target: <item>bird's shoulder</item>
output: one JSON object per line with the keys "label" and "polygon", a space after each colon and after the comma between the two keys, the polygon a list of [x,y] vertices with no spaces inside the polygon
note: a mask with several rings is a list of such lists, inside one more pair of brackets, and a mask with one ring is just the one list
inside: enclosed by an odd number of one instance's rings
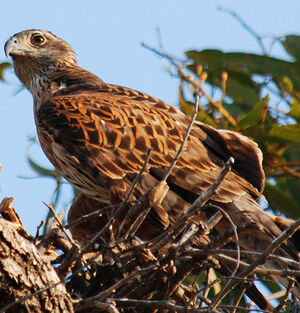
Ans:
{"label": "bird's shoulder", "polygon": [[[120,86],[102,83],[93,85],[91,84],[74,86],[74,85],[58,89],[41,105],[37,113],[37,118],[40,124],[48,125],[55,128],[67,127],[70,128],[74,127],[78,128],[85,129],[84,133],[97,130],[106,133],[112,132],[117,133],[121,132],[126,138],[126,133],[131,134],[136,138],[143,138],[144,144],[150,146],[150,139],[164,141],[170,138],[178,144],[182,141],[185,133],[190,121],[190,118],[177,109],[163,101],[141,92],[128,88]],[[157,146],[163,150],[161,146],[166,144],[157,142]]]}

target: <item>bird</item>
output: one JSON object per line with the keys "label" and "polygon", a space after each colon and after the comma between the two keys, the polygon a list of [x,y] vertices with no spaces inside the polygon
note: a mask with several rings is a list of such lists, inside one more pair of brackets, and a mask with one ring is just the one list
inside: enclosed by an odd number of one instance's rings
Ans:
{"label": "bird", "polygon": [[[16,75],[33,96],[35,121],[39,140],[44,153],[61,174],[78,191],[80,195],[69,214],[69,221],[80,216],[82,209],[90,203],[97,207],[121,202],[128,193],[133,182],[143,167],[150,149],[149,159],[139,181],[130,197],[129,201],[136,201],[149,190],[157,186],[175,157],[191,121],[190,117],[167,103],[137,90],[107,83],[94,74],[80,67],[77,63],[73,49],[67,42],[46,30],[31,29],[22,31],[12,36],[5,44],[5,53],[12,58]],[[140,230],[140,236],[147,239],[168,228],[182,213],[186,212],[195,199],[214,183],[225,163],[232,156],[235,162],[216,192],[210,199],[210,203],[215,204],[223,208],[235,224],[250,223],[260,226],[249,233],[240,234],[241,245],[248,249],[262,252],[282,232],[274,217],[263,210],[257,201],[262,195],[265,179],[262,163],[263,156],[257,144],[250,139],[236,132],[228,130],[219,130],[200,122],[195,122],[186,141],[185,148],[172,171],[167,179],[167,189],[159,201],[150,202],[150,212],[145,221],[145,231]],[[77,229],[78,239],[83,238],[91,230],[87,225],[86,229]],[[285,247],[289,254],[297,259],[297,253]],[[300,299],[300,290],[295,287],[294,292]],[[201,214],[200,219],[207,218]]]}

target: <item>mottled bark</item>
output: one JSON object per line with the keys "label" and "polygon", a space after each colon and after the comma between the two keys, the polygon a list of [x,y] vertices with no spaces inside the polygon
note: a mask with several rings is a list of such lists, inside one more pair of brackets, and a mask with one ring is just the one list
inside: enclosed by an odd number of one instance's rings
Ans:
{"label": "mottled bark", "polygon": [[[74,312],[73,305],[70,296],[67,292],[64,284],[61,284],[56,272],[47,259],[40,255],[33,242],[19,225],[12,223],[0,218],[0,312],[19,312],[49,312],[53,313],[64,312]],[[13,303],[17,304],[11,305]]]}

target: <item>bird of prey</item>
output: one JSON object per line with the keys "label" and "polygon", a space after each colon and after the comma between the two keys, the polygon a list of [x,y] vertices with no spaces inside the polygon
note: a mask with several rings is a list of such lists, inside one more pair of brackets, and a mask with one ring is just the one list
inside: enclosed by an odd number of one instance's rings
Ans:
{"label": "bird of prey", "polygon": [[[182,143],[183,138],[190,123],[190,118],[180,111],[166,103],[144,93],[124,87],[106,83],[95,75],[78,66],[71,45],[48,31],[31,29],[23,31],[12,36],[5,44],[5,53],[12,57],[16,75],[32,94],[34,101],[34,114],[39,140],[46,155],[59,171],[81,194],[88,203],[117,203],[122,201],[130,189],[132,182],[139,173],[144,164],[149,148],[153,148],[146,168],[129,201],[134,201],[158,184],[170,165]],[[232,156],[235,160],[232,170],[227,175],[215,194],[211,198],[210,202],[224,208],[235,224],[248,223],[255,223],[259,228],[249,234],[241,234],[241,243],[251,250],[263,251],[281,232],[273,217],[263,211],[256,201],[261,195],[264,185],[264,173],[262,169],[262,155],[256,143],[235,132],[215,129],[207,125],[197,122],[193,126],[184,150],[167,180],[168,189],[160,204],[150,203],[151,207],[149,223],[154,225],[154,229],[166,229],[181,213],[186,211],[197,196],[206,191],[217,178],[225,162]],[[147,230],[140,235],[147,238]],[[78,216],[78,212],[73,211],[70,215]]]}

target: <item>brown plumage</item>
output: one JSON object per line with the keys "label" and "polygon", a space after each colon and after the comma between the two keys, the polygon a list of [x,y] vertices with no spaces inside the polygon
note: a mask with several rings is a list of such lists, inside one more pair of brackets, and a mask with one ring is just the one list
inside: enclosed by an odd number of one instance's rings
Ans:
{"label": "brown plumage", "polygon": [[[12,36],[5,46],[6,54],[12,56],[16,74],[33,95],[35,118],[39,139],[46,155],[68,181],[83,194],[85,201],[102,204],[120,202],[127,193],[133,180],[143,166],[148,148],[152,148],[150,159],[143,177],[135,189],[131,200],[137,199],[152,187],[156,186],[175,156],[181,144],[190,120],[186,115],[164,102],[138,91],[105,83],[101,79],[78,66],[71,48],[66,42],[47,31],[35,30],[27,30]],[[157,231],[164,229],[186,210],[196,197],[208,188],[216,179],[224,163],[232,155],[235,159],[235,163],[211,201],[225,208],[231,218],[237,225],[246,222],[252,222],[262,226],[259,231],[241,236],[242,246],[261,251],[282,232],[274,222],[273,218],[262,210],[256,201],[261,195],[264,184],[261,153],[256,144],[249,139],[234,132],[223,130],[218,130],[201,123],[196,123],[193,127],[184,151],[167,181],[170,188],[160,207],[153,206],[148,222],[152,223]],[[73,215],[78,215],[81,205],[73,207]]]}

